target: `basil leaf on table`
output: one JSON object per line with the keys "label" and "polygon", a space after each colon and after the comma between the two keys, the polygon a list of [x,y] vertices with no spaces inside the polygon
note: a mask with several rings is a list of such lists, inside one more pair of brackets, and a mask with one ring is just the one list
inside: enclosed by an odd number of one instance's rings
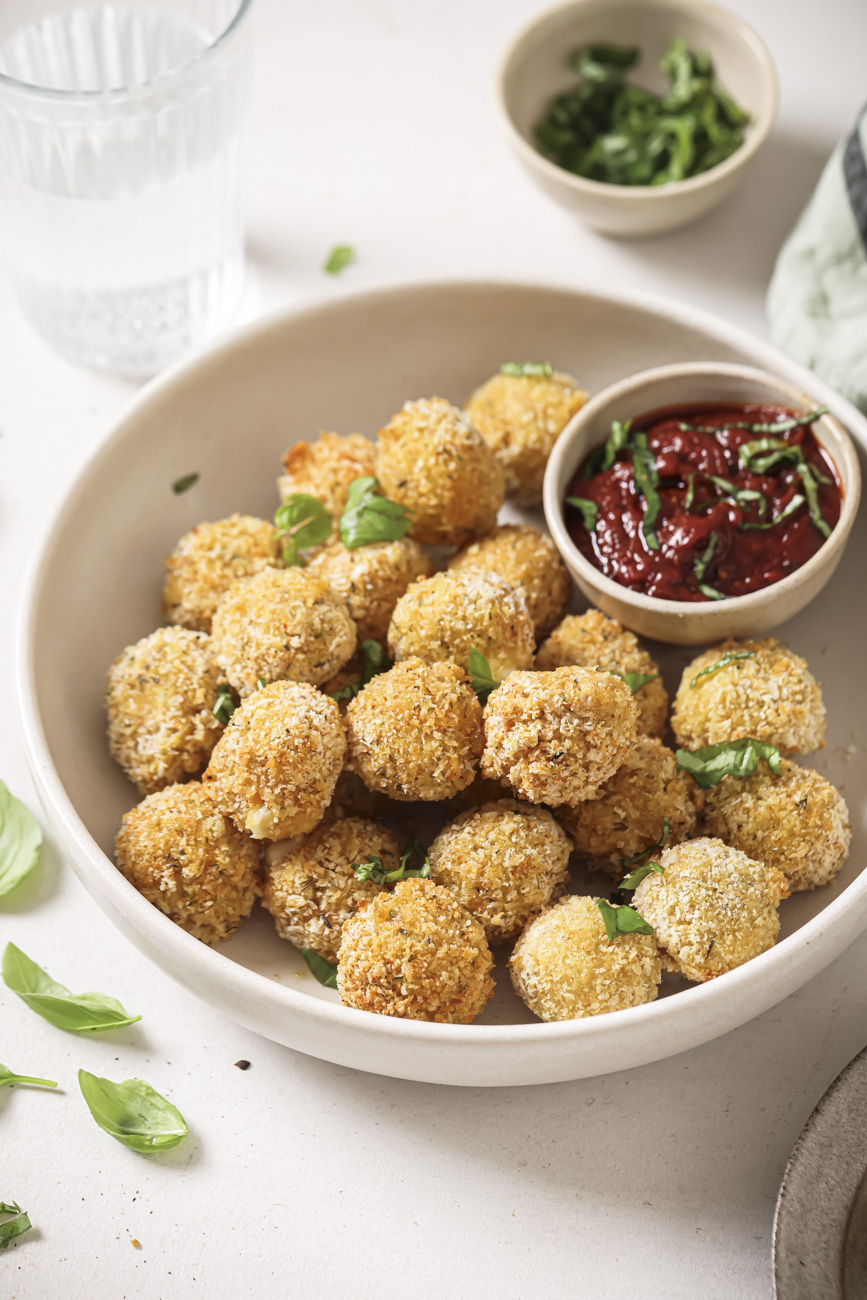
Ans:
{"label": "basil leaf on table", "polygon": [[0,1086],[7,1084],[24,1084],[51,1088],[55,1088],[58,1086],[56,1082],[42,1078],[20,1075],[16,1074],[4,1065],[0,1064]]}
{"label": "basil leaf on table", "polygon": [[132,1150],[142,1153],[153,1153],[169,1150],[178,1145],[187,1135],[186,1123],[177,1108],[142,1079],[132,1079],[117,1083],[79,1069],[78,1080],[83,1097],[96,1123],[119,1142]]}
{"label": "basil leaf on table", "polygon": [[15,1216],[0,1224],[0,1250],[6,1249],[13,1240],[31,1229],[32,1224],[27,1212],[21,1210],[15,1202],[10,1203],[0,1202],[0,1215],[11,1215]]}
{"label": "basil leaf on table", "polygon": [[118,1000],[97,992],[88,992],[75,996],[64,986],[56,982],[41,968],[12,943],[8,943],[3,955],[2,966],[2,981],[33,1010],[56,1027],[73,1032],[100,1032],[133,1024],[141,1019],[140,1015],[130,1016]]}
{"label": "basil leaf on table", "polygon": [[26,879],[36,866],[42,841],[42,832],[37,820],[25,805],[9,792],[4,783],[0,782],[0,896],[6,895]]}
{"label": "basil leaf on table", "polygon": [[322,269],[329,275],[336,275],[355,260],[355,252],[353,247],[349,245],[336,245],[331,251]]}

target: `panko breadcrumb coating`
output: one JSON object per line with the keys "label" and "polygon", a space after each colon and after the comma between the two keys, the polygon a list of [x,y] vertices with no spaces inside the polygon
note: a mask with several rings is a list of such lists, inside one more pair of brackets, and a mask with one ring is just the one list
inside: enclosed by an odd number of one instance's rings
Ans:
{"label": "panko breadcrumb coating", "polygon": [[[777,746],[783,755],[807,753],[824,747],[826,717],[820,689],[805,660],[770,637],[756,640],[729,640],[697,657],[685,668],[674,703],[671,724],[679,745],[693,750],[721,742],[750,737]],[[694,687],[690,685],[700,672],[726,655],[751,652],[750,657],[733,660],[715,672],[699,678]]]}
{"label": "panko breadcrumb coating", "polygon": [[343,600],[336,595],[323,577],[299,567],[271,569],[234,584],[215,611],[212,627],[212,641],[215,657],[229,683],[244,697],[257,690],[259,683],[288,679],[318,685],[328,680],[351,658],[356,646],[357,631]]}
{"label": "panko breadcrumb coating", "polygon": [[389,652],[396,661],[417,657],[431,663],[449,660],[467,671],[471,649],[475,648],[487,658],[494,678],[500,680],[513,670],[532,666],[535,644],[533,627],[523,596],[495,575],[475,569],[445,571],[413,584],[397,603],[388,631]]}
{"label": "panko breadcrumb coating", "polygon": [[212,754],[210,764],[203,777],[221,810],[256,839],[281,839],[310,832],[322,819],[343,766],[347,741],[337,704],[309,684],[285,681],[268,685],[247,698],[236,710]]}
{"label": "panko breadcrumb coating", "polygon": [[495,454],[504,471],[507,494],[524,504],[534,504],[541,499],[542,485],[547,462],[556,440],[567,423],[587,401],[587,395],[569,375],[556,372],[549,376],[496,374],[472,394],[465,407],[466,412]]}
{"label": "panko breadcrumb coating", "polygon": [[408,402],[380,432],[376,452],[376,473],[385,496],[413,511],[410,535],[423,545],[458,546],[493,527],[504,498],[503,473],[494,455],[467,417],[458,409],[440,397]]}
{"label": "panko breadcrumb coating", "polygon": [[274,919],[278,934],[299,947],[311,949],[332,963],[336,962],[344,924],[358,909],[361,902],[373,900],[383,887],[369,879],[360,883],[353,871],[353,865],[367,861],[369,855],[379,856],[386,871],[395,870],[400,864],[398,841],[390,831],[372,822],[356,818],[348,818],[317,829],[299,844],[295,841],[286,846],[272,846],[268,852],[262,903]]}
{"label": "panko breadcrumb coating", "polygon": [[582,895],[569,895],[544,912],[526,928],[515,947],[509,965],[513,987],[532,1012],[545,1021],[569,1020],[619,1011],[656,999],[663,969],[654,937],[637,933],[619,934],[609,943],[602,919],[593,899]]}
{"label": "panko breadcrumb coating", "polygon": [[252,576],[265,569],[281,566],[279,536],[273,524],[266,520],[236,513],[223,520],[201,523],[184,535],[164,562],[166,573],[162,601],[163,612],[170,622],[195,630],[210,632],[213,615],[218,603],[236,580]]}
{"label": "panko breadcrumb coating", "polygon": [[[598,791],[594,799],[572,806],[564,805],[557,810],[558,819],[572,838],[576,850],[581,856],[620,879],[631,869],[620,864],[622,859],[633,857],[646,848],[659,842],[665,817],[670,822],[670,830],[664,842],[666,846],[676,844],[693,835],[706,796],[689,774],[678,771],[675,754],[656,737],[639,736],[623,764]],[[649,855],[655,859],[660,849]]]}
{"label": "panko breadcrumb coating", "polygon": [[124,816],[116,841],[116,863],[128,881],[146,898],[188,933],[210,945],[230,937],[250,911],[259,892],[259,866],[257,848],[216,806],[210,792],[196,781],[152,793]]}
{"label": "panko breadcrumb coating", "polygon": [[[595,608],[583,614],[564,618],[537,652],[535,667],[545,671],[566,666],[576,666],[620,674],[633,673],[648,675],[660,673],[658,666],[641,646],[636,637],[616,620],[608,617]],[[639,710],[638,732],[642,735],[661,736],[664,732],[668,707],[668,697],[661,676],[641,687],[634,697]]]}
{"label": "panko breadcrumb coating", "polygon": [[543,802],[556,806],[592,798],[627,758],[635,742],[638,711],[629,688],[623,682],[607,674],[579,668],[562,668],[549,672],[513,672],[490,696],[484,712],[485,746],[481,767],[483,777],[497,777],[521,797],[535,803]]}
{"label": "panko breadcrumb coating", "polygon": [[652,872],[635,888],[632,906],[653,926],[665,969],[697,982],[705,981],[732,970],[774,945],[780,926],[778,911],[780,900],[788,896],[785,875],[714,838],[701,837],[666,849],[658,860],[664,874]]}
{"label": "panko breadcrumb coating", "polygon": [[535,915],[539,913],[566,888],[570,850],[568,838],[547,810],[512,800],[501,800],[463,814],[442,830],[430,847],[431,878],[450,889],[459,902],[483,924],[488,941],[492,945],[513,939]]}
{"label": "panko breadcrumb coating", "polygon": [[409,1019],[468,1025],[480,1014],[493,992],[492,959],[482,925],[461,906],[450,891],[430,880],[412,879],[399,882],[391,892],[383,892],[345,923],[338,959],[338,988],[343,1004],[360,1010]]}
{"label": "panko breadcrumb coating", "polygon": [[125,649],[113,663],[108,673],[106,699],[110,753],[142,794],[149,794],[202,771],[223,729],[213,713],[222,676],[214,659],[209,638],[204,633],[173,627],[160,629]]}
{"label": "panko breadcrumb coating", "polygon": [[334,520],[339,519],[346,505],[348,488],[356,478],[374,476],[375,451],[374,444],[359,432],[343,436],[323,431],[315,442],[300,441],[288,449],[283,458],[285,474],[278,479],[278,489],[281,501],[291,494],[304,493],[318,497]]}
{"label": "panko breadcrumb coating", "polygon": [[428,664],[417,658],[409,659],[373,679],[348,706],[345,717],[348,745],[348,766],[360,776],[369,789],[382,792],[399,801],[448,799],[473,782],[484,745],[481,706],[463,671],[451,663]]}
{"label": "panko breadcrumb coating", "polygon": [[570,581],[568,572],[554,544],[549,537],[529,525],[506,524],[495,528],[485,536],[464,546],[448,563],[449,570],[479,569],[497,575],[524,596],[529,614],[533,622],[535,638],[539,642],[553,628],[561,617],[570,591]]}
{"label": "panko breadcrumb coating", "polygon": [[359,642],[369,639],[384,642],[396,603],[416,579],[429,577],[433,572],[433,565],[417,543],[407,536],[397,541],[386,541],[348,549],[338,540],[318,552],[309,564],[309,571],[323,578],[346,604],[350,615],[356,623]]}
{"label": "panko breadcrumb coating", "polygon": [[846,802],[834,786],[822,774],[782,759],[780,776],[776,776],[761,762],[753,775],[742,780],[728,775],[708,793],[703,828],[710,835],[783,872],[791,892],[817,888],[832,882],[848,856],[852,831]]}

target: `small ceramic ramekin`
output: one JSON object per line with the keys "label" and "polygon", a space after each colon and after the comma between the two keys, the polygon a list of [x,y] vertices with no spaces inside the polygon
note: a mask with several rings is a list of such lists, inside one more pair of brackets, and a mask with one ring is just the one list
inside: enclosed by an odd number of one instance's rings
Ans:
{"label": "small ceramic ramekin", "polygon": [[545,516],[551,534],[575,582],[592,603],[640,635],[675,644],[701,645],[731,637],[762,635],[800,612],[826,585],[843,554],[857,511],[862,487],[858,456],[846,430],[831,414],[825,414],[812,424],[813,433],[834,463],[843,488],[841,517],[827,540],[805,564],[783,580],[750,594],[718,601],[688,602],[661,599],[636,592],[603,575],[576,547],[565,526],[562,502],[572,477],[586,454],[608,436],[613,419],[624,421],[653,410],[705,402],[778,404],[800,412],[814,409],[819,403],[790,383],[763,371],[737,364],[702,362],[671,365],[641,372],[607,388],[590,400],[562,431],[547,465],[543,495]]}
{"label": "small ceramic ramekin", "polygon": [[[740,183],[768,135],[777,113],[778,87],[776,71],[768,51],[753,29],[735,13],[703,0],[572,0],[533,19],[511,42],[502,59],[497,78],[497,101],[505,137],[529,175],[547,194],[578,215],[590,228],[619,237],[652,236],[687,225],[717,205]],[[642,56],[635,80],[661,92],[665,85],[657,66],[672,37],[682,37],[692,49],[709,52],[720,84],[751,116],[744,143],[732,156],[708,171],[685,180],[657,186],[622,186],[585,179],[566,171],[544,157],[535,146],[534,129],[552,96],[574,85],[577,78],[568,63],[572,52],[584,45],[596,42],[641,46]]]}

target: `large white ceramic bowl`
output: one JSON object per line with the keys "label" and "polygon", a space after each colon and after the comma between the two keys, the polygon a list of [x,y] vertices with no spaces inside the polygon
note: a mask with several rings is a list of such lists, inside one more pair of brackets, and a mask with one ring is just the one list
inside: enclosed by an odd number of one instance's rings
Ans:
{"label": "large white ceramic bowl", "polygon": [[[755,364],[786,377],[829,405],[864,450],[867,422],[850,405],[767,345],[706,315],[664,301],[611,297],[538,286],[473,283],[416,286],[362,294],[264,320],[151,384],[134,402],[83,471],[50,526],[30,580],[20,626],[18,684],[28,755],[49,822],[67,859],[92,895],[128,938],[176,981],[241,1024],[294,1048],[350,1067],[424,1081],[473,1085],[506,1085],[564,1080],[632,1067],[684,1050],[736,1027],[793,991],[833,959],[867,924],[867,876],[862,876],[867,760],[856,733],[864,714],[862,582],[867,556],[867,529],[859,518],[838,572],[810,608],[779,633],[809,660],[823,682],[830,723],[827,750],[809,761],[845,789],[856,828],[852,856],[834,886],[784,902],[782,938],[775,948],[723,978],[691,988],[667,978],[658,1002],[585,1021],[541,1024],[514,997],[501,958],[496,996],[478,1024],[460,1027],[410,1022],[349,1010],[309,976],[295,950],[277,937],[269,918],[259,911],[229,943],[213,951],[186,934],[142,898],[111,864],[116,827],[137,796],[108,758],[101,701],[106,667],[120,649],[160,624],[161,560],[186,528],[237,510],[268,516],[276,503],[274,481],[285,446],[322,429],[375,431],[407,398],[439,393],[459,402],[505,359],[547,359],[596,392],[626,374],[672,361],[712,359]],[[654,646],[671,689],[692,651]],[[194,469],[202,476],[189,493],[174,496],[171,482]]]}

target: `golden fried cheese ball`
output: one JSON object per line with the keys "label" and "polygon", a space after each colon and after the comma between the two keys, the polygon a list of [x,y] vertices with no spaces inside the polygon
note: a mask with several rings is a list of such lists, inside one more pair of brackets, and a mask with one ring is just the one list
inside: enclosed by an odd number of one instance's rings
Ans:
{"label": "golden fried cheese ball", "polygon": [[432,663],[448,660],[467,670],[471,648],[487,657],[493,678],[500,680],[513,670],[532,667],[535,644],[533,627],[523,596],[495,575],[474,568],[461,571],[445,571],[413,584],[397,603],[388,631],[388,646],[392,657],[398,661],[416,657]]}
{"label": "golden fried cheese ball", "polygon": [[[783,755],[807,753],[824,747],[826,717],[820,689],[805,660],[770,637],[756,640],[729,640],[697,657],[685,669],[674,702],[671,724],[679,745],[690,750],[747,737],[775,745]],[[712,673],[699,674],[730,656],[745,656],[731,659]]]}
{"label": "golden fried cheese ball", "polygon": [[392,891],[384,891],[345,923],[338,958],[338,988],[342,1004],[356,1009],[409,1019],[460,1024],[470,1024],[482,1011],[493,992],[492,959],[482,925],[461,906],[450,891],[430,880],[410,879],[398,883]]}
{"label": "golden fried cheese ball", "polygon": [[473,781],[484,744],[481,706],[464,672],[452,663],[428,664],[416,657],[397,664],[387,672],[377,675],[349,704],[345,717],[348,745],[348,766],[361,777],[367,787],[399,801],[434,801],[450,798]]}
{"label": "golden fried cheese ball", "polygon": [[539,641],[548,634],[562,616],[570,590],[570,581],[568,572],[554,544],[548,536],[529,525],[506,524],[497,527],[483,537],[464,546],[448,563],[449,570],[479,569],[496,575],[524,596],[529,614],[533,622],[535,638]]}
{"label": "golden fried cheese ball", "polygon": [[278,934],[299,947],[311,949],[332,963],[336,962],[344,924],[355,914],[362,902],[373,900],[383,887],[370,879],[359,881],[352,870],[354,865],[366,862],[370,855],[380,858],[385,871],[395,870],[400,864],[399,845],[391,831],[372,822],[353,817],[321,826],[300,842],[292,841],[286,846],[274,845],[268,851],[262,902],[274,919]]}
{"label": "golden fried cheese ball", "polygon": [[[628,673],[647,675],[659,674],[659,668],[634,635],[615,620],[593,608],[581,615],[565,617],[539,649],[535,664],[538,670],[547,670],[567,666],[576,666],[624,675]],[[668,696],[661,678],[657,676],[655,680],[645,683],[634,695],[639,710],[638,730],[641,735],[661,736],[665,728],[668,706]]]}
{"label": "golden fried cheese ball", "polygon": [[299,441],[287,450],[283,460],[285,474],[278,479],[278,489],[281,501],[291,494],[303,493],[318,497],[334,520],[339,519],[346,505],[349,486],[356,478],[374,475],[375,451],[374,444],[359,432],[343,436],[323,431],[314,442]]}
{"label": "golden fried cheese ball", "polygon": [[567,423],[587,401],[587,395],[569,375],[556,372],[550,375],[522,375],[496,374],[473,393],[465,407],[466,412],[495,454],[504,471],[507,495],[526,505],[537,503],[541,498],[543,480],[548,458],[559,435]]}
{"label": "golden fried cheese ball", "polygon": [[217,804],[239,827],[258,839],[278,840],[309,832],[322,820],[343,767],[347,741],[337,704],[308,683],[285,681],[270,684],[246,698],[235,712],[213,752],[202,782],[208,783]]}
{"label": "golden fried cheese ball", "polygon": [[219,602],[236,580],[253,576],[264,569],[281,567],[279,536],[273,524],[266,520],[236,513],[223,520],[201,523],[184,535],[164,562],[166,573],[162,599],[163,612],[170,622],[195,630],[210,632],[213,614]]}
{"label": "golden fried cheese ball", "polygon": [[840,792],[821,774],[782,759],[780,776],[776,776],[761,762],[753,775],[742,780],[728,775],[708,793],[703,827],[711,835],[784,873],[791,892],[816,888],[832,882],[848,856],[852,832],[847,806]]}
{"label": "golden fried cheese ball", "polygon": [[397,541],[385,541],[348,549],[339,541],[333,542],[318,552],[310,562],[309,571],[324,579],[346,604],[350,615],[356,624],[359,642],[370,639],[384,642],[395,605],[416,579],[429,577],[433,572],[433,565],[417,543],[407,536]]}
{"label": "golden fried cheese ball", "polygon": [[530,1010],[544,1021],[570,1020],[618,1011],[650,1002],[656,998],[663,968],[654,937],[637,933],[617,934],[612,942],[608,940],[602,919],[592,897],[571,895],[561,899],[530,923],[515,946],[509,965],[513,986]]}
{"label": "golden fried cheese ball", "polygon": [[535,803],[545,802],[553,806],[594,798],[599,789],[626,759],[635,743],[638,711],[629,688],[623,682],[607,674],[579,668],[562,668],[549,672],[514,672],[490,695],[484,713],[485,747],[481,767],[483,777],[497,777],[520,797]]}
{"label": "golden fried cheese ball", "polygon": [[664,845],[677,844],[694,833],[705,795],[691,776],[677,769],[675,754],[656,737],[639,736],[623,764],[598,791],[595,798],[572,806],[564,805],[557,810],[558,819],[571,837],[577,852],[596,866],[620,878],[630,869],[621,865],[621,859],[633,857],[649,846],[658,844],[667,818],[670,826]]}
{"label": "golden fried cheese ball", "polygon": [[789,896],[785,878],[781,871],[757,861],[716,838],[700,837],[666,849],[658,859],[664,874],[652,872],[634,890],[633,906],[653,928],[660,947],[664,969],[699,983],[731,971],[774,945],[780,926],[778,909],[781,899]]}
{"label": "golden fried cheese ball", "polygon": [[284,569],[269,569],[233,585],[214,613],[212,628],[213,652],[226,678],[242,698],[257,690],[260,683],[288,679],[318,685],[328,680],[351,658],[356,646],[357,630],[343,600],[336,595],[323,577],[299,567]]}
{"label": "golden fried cheese ball", "polygon": [[379,433],[376,456],[376,472],[384,496],[412,510],[411,536],[422,545],[458,546],[493,527],[504,498],[503,474],[496,459],[476,429],[459,409],[439,397],[408,402]]}
{"label": "golden fried cheese ball", "polygon": [[125,649],[112,664],[107,677],[106,703],[110,752],[142,794],[152,793],[202,771],[223,729],[213,713],[221,677],[207,634],[170,626],[158,630]]}
{"label": "golden fried cheese ball", "polygon": [[259,890],[259,865],[256,845],[218,809],[209,790],[197,782],[190,782],[153,793],[125,815],[116,840],[116,863],[126,878],[139,892],[179,926],[208,945],[230,937],[252,909]]}
{"label": "golden fried cheese ball", "polygon": [[430,848],[431,878],[448,888],[465,908],[483,924],[488,941],[492,945],[512,939],[565,888],[571,846],[565,833],[547,810],[512,800],[499,800],[463,814],[440,831]]}

